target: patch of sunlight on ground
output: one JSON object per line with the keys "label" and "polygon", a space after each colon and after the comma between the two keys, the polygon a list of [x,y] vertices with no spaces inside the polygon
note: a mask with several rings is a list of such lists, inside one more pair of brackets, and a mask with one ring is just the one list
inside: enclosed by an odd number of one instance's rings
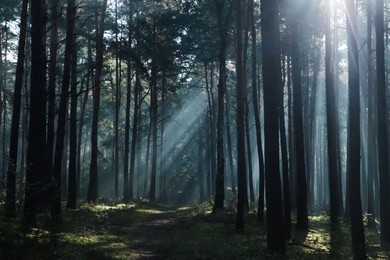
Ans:
{"label": "patch of sunlight on ground", "polygon": [[64,240],[75,244],[84,245],[93,245],[99,243],[102,239],[106,239],[103,236],[89,233],[81,234],[77,234],[72,233],[68,234],[65,234],[63,237]]}
{"label": "patch of sunlight on ground", "polygon": [[136,209],[136,211],[140,213],[155,214],[160,214],[164,212],[164,211],[159,210],[155,209]]}
{"label": "patch of sunlight on ground", "polygon": [[44,237],[46,237],[51,234],[50,233],[48,230],[45,230],[37,228],[32,228],[32,232],[31,233],[27,233],[26,236],[28,238],[39,238],[37,239]]}
{"label": "patch of sunlight on ground", "polygon": [[126,204],[122,203],[120,204],[113,205],[99,204],[94,205],[92,204],[85,204],[80,207],[80,209],[87,209],[95,212],[99,212],[111,210],[118,210],[134,208],[135,206],[135,204]]}
{"label": "patch of sunlight on ground", "polygon": [[189,206],[185,207],[181,207],[176,210],[179,211],[183,211],[190,210],[193,208],[191,207],[187,207]]}

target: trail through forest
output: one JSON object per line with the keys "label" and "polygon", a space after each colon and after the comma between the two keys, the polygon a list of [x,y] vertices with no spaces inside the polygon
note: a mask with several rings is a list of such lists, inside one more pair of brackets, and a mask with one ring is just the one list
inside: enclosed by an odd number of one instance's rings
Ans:
{"label": "trail through forest", "polygon": [[176,210],[178,209],[171,210],[167,209],[158,212],[151,215],[141,222],[132,227],[129,236],[133,238],[129,242],[130,253],[130,257],[134,259],[146,259],[150,258],[155,259],[166,259],[169,257],[169,253],[160,249],[153,247],[153,242],[158,241],[164,238],[167,234],[178,222],[182,218],[188,214],[188,210]]}

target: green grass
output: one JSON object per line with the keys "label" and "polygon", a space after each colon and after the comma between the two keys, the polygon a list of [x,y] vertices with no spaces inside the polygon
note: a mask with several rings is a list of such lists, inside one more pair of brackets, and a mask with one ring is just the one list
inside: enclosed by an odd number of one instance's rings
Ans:
{"label": "green grass", "polygon": [[[164,206],[145,203],[129,204],[101,203],[93,205],[82,203],[78,210],[63,209],[63,220],[61,224],[53,223],[48,214],[39,214],[37,221],[37,228],[22,228],[20,218],[10,220],[3,217],[4,209],[0,203],[0,259],[141,259],[145,258],[170,259],[278,259],[282,258],[291,259],[351,259],[351,244],[349,222],[342,220],[338,226],[331,229],[329,217],[322,215],[310,217],[310,228],[308,232],[301,232],[293,228],[292,239],[287,243],[286,257],[270,254],[266,249],[266,233],[265,226],[257,223],[255,212],[246,215],[245,231],[241,233],[235,232],[235,217],[234,210],[228,210],[212,215],[210,206],[206,204],[193,208],[188,208],[171,209]],[[386,256],[379,244],[379,236],[376,230],[366,228],[366,236],[367,252],[369,259],[386,259]]]}

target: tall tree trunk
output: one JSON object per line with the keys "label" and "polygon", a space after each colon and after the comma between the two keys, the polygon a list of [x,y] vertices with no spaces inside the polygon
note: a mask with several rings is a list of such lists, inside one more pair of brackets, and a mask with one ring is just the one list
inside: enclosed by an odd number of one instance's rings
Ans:
{"label": "tall tree trunk", "polygon": [[[98,195],[98,129],[99,114],[100,104],[100,98],[101,82],[103,62],[103,54],[104,44],[103,40],[105,20],[107,4],[107,0],[103,0],[103,3],[101,8],[100,20],[96,25],[96,67],[94,83],[93,90],[93,113],[92,118],[91,141],[91,153],[90,174],[90,178],[87,198],[88,202],[96,202]],[[98,18],[99,9],[98,0],[96,0],[96,15]]]}
{"label": "tall tree trunk", "polygon": [[120,64],[119,63],[119,46],[118,33],[119,29],[118,22],[118,0],[115,0],[115,105],[114,138],[114,191],[115,197],[119,198],[119,118],[120,110],[121,96],[119,68]]}
{"label": "tall tree trunk", "polygon": [[257,38],[256,40],[257,35],[255,22],[254,15],[254,0],[250,0],[248,4],[248,12],[250,24],[251,38],[252,49],[251,50],[252,55],[251,59],[252,63],[252,99],[254,114],[256,135],[257,153],[258,157],[259,177],[259,187],[258,210],[257,219],[260,223],[264,221],[264,164],[261,132],[260,113],[259,98],[257,78]]}
{"label": "tall tree trunk", "polygon": [[246,181],[246,171],[245,148],[245,89],[244,81],[243,58],[242,33],[242,5],[241,0],[235,0],[236,16],[236,72],[237,76],[236,87],[236,95],[237,103],[236,107],[237,147],[237,165],[238,187],[236,227],[236,231],[243,231],[244,227],[244,208],[246,204],[247,196],[245,193],[247,192]]}
{"label": "tall tree trunk", "polygon": [[328,154],[329,184],[330,206],[331,223],[338,223],[339,207],[338,203],[339,201],[339,197],[337,185],[338,181],[337,152],[337,142],[336,113],[335,94],[332,61],[332,44],[330,24],[330,3],[326,1],[325,14],[325,47],[326,51],[325,56],[326,88],[326,98],[327,120],[327,136]]}
{"label": "tall tree trunk", "polygon": [[224,144],[224,106],[226,87],[226,58],[227,36],[227,31],[228,19],[230,16],[230,10],[226,12],[228,12],[227,17],[225,17],[225,10],[227,9],[225,5],[225,1],[215,0],[215,3],[217,11],[217,16],[219,32],[219,38],[220,42],[219,51],[219,70],[218,93],[218,103],[217,126],[217,169],[215,187],[216,192],[214,204],[213,208],[213,212],[220,210],[224,208],[225,191],[224,189],[225,167]]}
{"label": "tall tree trunk", "polygon": [[[139,134],[138,132],[139,124],[138,126],[139,120],[139,111],[140,103],[139,99],[141,90],[140,69],[137,65],[135,73],[134,96],[133,122],[132,129],[131,151],[130,152],[130,162],[128,190],[128,197],[124,198],[125,201],[133,199],[134,191],[134,183],[135,161],[136,163],[135,157],[137,149],[137,142]],[[137,17],[136,38],[136,53],[139,54],[140,52],[140,33],[138,17],[138,7],[136,16]],[[138,6],[138,0],[136,5]],[[140,160],[136,161],[140,162]],[[138,164],[139,167],[139,162]]]}
{"label": "tall tree trunk", "polygon": [[[287,84],[288,106],[288,144],[289,160],[290,186],[290,190],[291,194],[296,194],[296,158],[296,154],[294,153],[295,149],[293,129],[294,129],[293,114],[292,96],[291,63],[291,58],[287,56],[287,72],[286,70],[287,76]],[[291,208],[296,210],[297,205],[296,196],[291,196]]]}
{"label": "tall tree trunk", "polygon": [[380,186],[380,217],[381,223],[380,227],[381,239],[381,244],[388,246],[390,245],[390,224],[388,221],[390,218],[390,200],[388,156],[388,127],[386,99],[385,63],[384,35],[384,0],[378,0],[376,3],[376,15],[375,19],[376,37],[376,58],[377,80],[377,125],[378,133],[377,137],[378,151],[379,180]]}
{"label": "tall tree trunk", "polygon": [[279,160],[278,107],[281,84],[280,40],[279,29],[279,2],[274,0],[261,0],[262,53],[268,55],[262,55],[264,95],[265,153],[265,169],[267,216],[267,246],[270,251],[284,253],[286,248],[283,215],[283,207],[280,175]]}
{"label": "tall tree trunk", "polygon": [[23,0],[22,5],[20,28],[19,40],[18,45],[18,55],[14,90],[13,105],[13,109],[11,127],[11,132],[9,153],[7,175],[6,209],[5,214],[8,217],[15,217],[16,215],[15,209],[16,197],[16,182],[17,162],[18,152],[19,130],[19,125],[21,108],[22,98],[22,92],[24,72],[24,66],[25,52],[27,28],[27,20],[28,4],[28,0]]}
{"label": "tall tree trunk", "polygon": [[361,206],[360,179],[360,151],[360,102],[359,79],[359,70],[357,37],[357,27],[356,12],[353,0],[346,0],[347,31],[348,53],[348,94],[349,102],[348,133],[347,146],[348,152],[347,167],[347,171],[349,178],[349,192],[350,214],[353,252],[356,259],[366,259],[365,241]]}
{"label": "tall tree trunk", "polygon": [[[124,160],[123,167],[124,165],[123,182],[123,200],[126,204],[129,200],[129,161],[130,139],[130,120],[131,98],[131,89],[132,75],[131,58],[128,54],[127,61],[127,81],[126,96],[125,119],[125,137],[124,156]],[[130,15],[129,23],[128,42],[128,48],[131,49],[132,45],[131,46],[132,34],[132,20]]]}
{"label": "tall tree trunk", "polygon": [[56,140],[53,171],[53,178],[52,203],[51,213],[53,218],[61,218],[61,172],[65,169],[62,169],[63,159],[65,146],[64,143],[65,139],[66,119],[68,108],[68,101],[69,89],[71,74],[71,68],[75,47],[73,46],[74,22],[76,13],[75,10],[75,4],[74,0],[68,0],[67,7],[66,41],[65,45],[64,68],[62,83],[60,100],[58,112],[58,116]]}
{"label": "tall tree trunk", "polygon": [[152,149],[151,162],[150,197],[150,201],[153,202],[156,200],[156,186],[157,164],[157,134],[158,112],[158,104],[157,81],[157,73],[158,75],[157,66],[157,40],[156,23],[153,26],[153,53],[151,69],[151,83],[150,87],[151,99],[150,105],[151,131]]}
{"label": "tall tree trunk", "polygon": [[[85,118],[86,105],[88,100],[89,95],[89,91],[91,78],[93,78],[92,74],[93,70],[91,67],[88,67],[88,71],[86,77],[86,87],[84,93],[84,94],[81,105],[79,120],[78,132],[77,137],[78,135],[77,148],[77,196],[78,198],[80,194],[81,182],[81,149],[82,139],[83,129]],[[92,48],[91,39],[88,39],[88,47],[87,56],[88,64],[92,64]]]}
{"label": "tall tree trunk", "polygon": [[374,117],[374,95],[375,90],[373,82],[372,51],[372,1],[368,0],[367,3],[367,90],[368,98],[367,111],[368,115],[367,122],[367,164],[368,173],[367,180],[367,202],[368,224],[369,227],[374,227],[375,225],[374,218],[375,220],[374,199],[374,186],[373,175],[377,173],[374,171],[374,164],[376,159],[374,150],[376,150],[375,141],[374,129],[373,125],[375,124]]}
{"label": "tall tree trunk", "polygon": [[307,193],[306,166],[305,161],[305,151],[303,127],[302,96],[301,87],[302,89],[301,78],[300,56],[299,51],[299,24],[298,17],[292,17],[291,22],[291,61],[292,69],[293,91],[293,110],[295,150],[297,162],[296,163],[297,189],[297,228],[299,229],[308,230]]}
{"label": "tall tree trunk", "polygon": [[280,145],[281,149],[282,171],[283,193],[284,219],[285,237],[288,241],[291,237],[291,204],[290,191],[289,170],[289,166],[287,148],[287,143],[285,121],[284,114],[284,100],[283,85],[280,89],[279,98],[279,116],[278,114],[279,122]]}
{"label": "tall tree trunk", "polygon": [[[73,48],[72,52],[71,67],[71,89],[70,96],[71,94],[70,115],[69,138],[69,154],[68,177],[68,195],[67,208],[76,209],[77,191],[77,140],[77,106],[78,102],[77,83],[77,42],[76,35],[74,32],[71,39],[72,42],[71,47]],[[76,6],[73,6],[74,16],[76,13]],[[75,30],[75,19],[73,22],[73,27]]]}
{"label": "tall tree trunk", "polygon": [[51,0],[51,20],[50,28],[51,26],[50,35],[50,59],[48,71],[49,75],[48,88],[48,108],[47,143],[47,161],[48,173],[52,179],[53,177],[54,148],[55,132],[56,102],[57,68],[57,61],[58,39],[58,13],[57,9],[58,5],[58,0]]}
{"label": "tall tree trunk", "polygon": [[23,221],[25,225],[36,225],[36,219],[37,207],[42,193],[41,189],[46,167],[46,94],[45,84],[46,82],[46,73],[45,30],[45,23],[46,11],[42,0],[31,0],[31,77],[30,104],[30,115],[28,141],[27,156],[27,161],[26,184],[24,210]]}

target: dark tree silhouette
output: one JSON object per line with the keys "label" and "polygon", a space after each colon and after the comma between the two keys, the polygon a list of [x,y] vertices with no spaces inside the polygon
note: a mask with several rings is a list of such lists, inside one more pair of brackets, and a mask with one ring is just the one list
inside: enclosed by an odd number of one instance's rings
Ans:
{"label": "dark tree silhouette", "polygon": [[271,0],[261,0],[261,18],[262,54],[263,72],[264,98],[264,119],[265,141],[265,167],[267,218],[267,245],[269,250],[284,253],[286,247],[285,242],[285,234],[283,222],[283,208],[281,186],[279,162],[279,134],[278,115],[279,99],[281,84],[280,40],[279,29],[279,1]]}
{"label": "dark tree silhouette", "polygon": [[235,0],[236,20],[236,71],[237,75],[236,90],[237,105],[236,112],[237,142],[237,165],[238,187],[237,217],[236,218],[236,230],[241,232],[244,228],[244,208],[246,203],[245,201],[247,197],[245,193],[247,192],[246,185],[246,171],[245,148],[245,124],[244,115],[245,105],[245,87],[244,82],[243,59],[242,36],[242,5],[241,0]]}
{"label": "dark tree silhouette", "polygon": [[[95,1],[96,7],[95,15],[100,18],[97,19],[96,28],[96,66],[94,82],[93,89],[93,113],[92,118],[91,141],[91,152],[90,175],[90,180],[89,182],[87,200],[90,202],[95,202],[98,197],[98,132],[99,114],[100,102],[101,82],[103,63],[103,54],[104,44],[103,40],[105,20],[107,4],[107,0],[104,0],[100,9],[99,1],[97,0]],[[101,12],[99,17],[99,8]]]}
{"label": "dark tree silhouette", "polygon": [[[303,123],[302,100],[302,93],[300,57],[299,32],[299,21],[298,12],[294,12],[291,18],[291,33],[290,37],[291,43],[291,62],[292,70],[293,92],[293,124],[294,132],[293,130],[296,159],[296,178],[297,190],[296,188],[297,196],[297,228],[305,230],[308,229],[307,195],[306,165],[305,160],[305,151],[304,136]],[[294,4],[295,0],[291,2]]]}
{"label": "dark tree silhouette", "polygon": [[46,63],[45,40],[45,20],[46,16],[45,5],[42,0],[31,0],[31,76],[30,99],[30,114],[28,140],[27,155],[27,161],[26,184],[23,222],[26,225],[36,225],[36,215],[39,202],[43,195],[42,191],[46,170],[46,97],[46,91],[45,87],[46,79]]}
{"label": "dark tree silhouette", "polygon": [[15,209],[16,197],[15,199],[16,191],[16,175],[18,152],[19,128],[20,115],[21,111],[22,93],[22,89],[24,73],[24,66],[25,52],[27,28],[27,20],[28,4],[28,0],[23,0],[22,5],[20,28],[19,40],[18,45],[18,56],[14,89],[13,106],[11,129],[10,146],[8,162],[7,177],[6,207],[5,213],[7,217],[15,217],[16,215]]}
{"label": "dark tree silhouette", "polygon": [[225,187],[224,183],[225,173],[224,137],[224,105],[226,89],[226,55],[227,41],[228,27],[231,10],[230,6],[226,6],[225,0],[214,0],[217,12],[217,17],[219,32],[219,70],[218,93],[218,104],[217,127],[217,160],[216,189],[215,200],[213,210],[215,211],[221,209],[223,209],[224,205],[225,192],[224,191]]}
{"label": "dark tree silhouette", "polygon": [[327,136],[328,150],[328,163],[330,206],[331,223],[338,223],[339,208],[338,201],[339,203],[338,184],[337,186],[338,181],[337,154],[337,142],[336,113],[335,94],[333,72],[332,51],[332,44],[330,24],[330,3],[326,1],[325,14],[325,33],[326,37],[325,46],[325,62],[326,84],[326,98],[327,120],[327,126],[328,132]]}
{"label": "dark tree silhouette", "polygon": [[390,244],[390,224],[388,221],[390,218],[390,195],[389,184],[388,149],[388,135],[387,131],[388,125],[387,115],[386,96],[385,68],[384,39],[384,0],[376,0],[376,7],[375,26],[376,30],[376,60],[377,82],[377,127],[378,131],[377,135],[378,151],[378,158],[380,190],[380,216],[381,224],[380,228],[381,232],[381,244],[389,246]]}
{"label": "dark tree silhouette", "polygon": [[356,36],[357,30],[357,25],[354,2],[353,0],[346,0],[347,31],[348,53],[348,90],[349,106],[347,152],[347,170],[349,186],[349,195],[348,197],[349,201],[352,239],[353,251],[355,259],[366,259],[365,240],[362,215],[360,189],[360,176],[361,172],[360,165],[360,104],[359,77],[359,72],[358,49]]}

